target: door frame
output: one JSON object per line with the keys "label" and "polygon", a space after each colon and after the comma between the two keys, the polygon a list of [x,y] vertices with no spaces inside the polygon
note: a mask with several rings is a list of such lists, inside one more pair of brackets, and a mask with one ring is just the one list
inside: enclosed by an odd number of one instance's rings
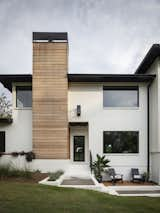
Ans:
{"label": "door frame", "polygon": [[[70,158],[72,163],[77,164],[81,164],[88,163],[89,161],[89,150],[88,135],[88,128],[86,127],[77,126],[75,127],[71,127],[70,130]],[[74,144],[74,136],[83,136],[85,137],[84,150],[84,161],[74,161],[74,148],[73,150]]]}

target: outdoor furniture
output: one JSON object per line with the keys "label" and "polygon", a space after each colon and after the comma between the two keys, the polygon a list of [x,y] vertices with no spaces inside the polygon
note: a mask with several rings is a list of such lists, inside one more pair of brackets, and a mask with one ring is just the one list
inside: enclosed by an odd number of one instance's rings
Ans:
{"label": "outdoor furniture", "polygon": [[140,181],[144,182],[143,174],[142,176],[139,172],[139,169],[137,168],[132,168],[131,170],[132,182],[137,181],[142,182]]}
{"label": "outdoor furniture", "polygon": [[111,179],[112,183],[116,183],[116,181],[122,181],[123,183],[123,175],[122,174],[118,174],[116,173],[114,168],[109,168],[108,171],[109,175]]}

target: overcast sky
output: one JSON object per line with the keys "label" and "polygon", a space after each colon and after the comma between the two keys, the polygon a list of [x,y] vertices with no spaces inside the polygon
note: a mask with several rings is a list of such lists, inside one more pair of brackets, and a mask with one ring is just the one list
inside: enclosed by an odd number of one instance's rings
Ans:
{"label": "overcast sky", "polygon": [[72,0],[0,0],[0,74],[17,73],[32,73],[32,31],[47,31],[52,32],[61,31],[68,32],[69,38],[69,73],[133,73],[153,43],[160,43],[160,0]]}

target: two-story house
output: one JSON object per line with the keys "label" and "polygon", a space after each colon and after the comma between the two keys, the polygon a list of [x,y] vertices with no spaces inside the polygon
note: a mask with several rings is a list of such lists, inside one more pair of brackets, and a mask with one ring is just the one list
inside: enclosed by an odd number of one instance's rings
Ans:
{"label": "two-story house", "polygon": [[[110,166],[114,167],[116,171],[124,174],[124,179],[130,179],[130,174],[131,168],[138,168],[142,172],[150,172],[150,180],[160,183],[160,141],[159,128],[160,114],[159,110],[160,106],[160,57],[160,46],[154,44],[134,74],[68,74],[68,46],[67,33],[33,33],[33,75],[0,75],[0,82],[12,92],[12,100],[13,104],[12,115],[12,122],[5,122],[0,120],[0,152],[8,153],[33,150],[37,158],[29,165],[34,169],[39,169],[43,171],[52,171],[58,169],[68,170],[74,167],[82,173],[84,168],[89,170],[90,154],[95,161],[96,154],[105,155],[110,161]],[[1,157],[0,161],[6,161],[10,160],[15,161],[19,165],[23,166],[25,162],[19,157],[17,160],[8,155]]]}

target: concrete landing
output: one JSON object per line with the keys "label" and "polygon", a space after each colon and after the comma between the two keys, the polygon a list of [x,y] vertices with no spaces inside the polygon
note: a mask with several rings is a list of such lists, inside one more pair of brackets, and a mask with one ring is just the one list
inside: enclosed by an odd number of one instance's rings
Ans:
{"label": "concrete landing", "polygon": [[75,177],[72,177],[68,178],[64,178],[61,184],[62,185],[67,185],[65,186],[69,185],[67,186],[80,185],[95,185],[95,184],[91,178],[81,178]]}

